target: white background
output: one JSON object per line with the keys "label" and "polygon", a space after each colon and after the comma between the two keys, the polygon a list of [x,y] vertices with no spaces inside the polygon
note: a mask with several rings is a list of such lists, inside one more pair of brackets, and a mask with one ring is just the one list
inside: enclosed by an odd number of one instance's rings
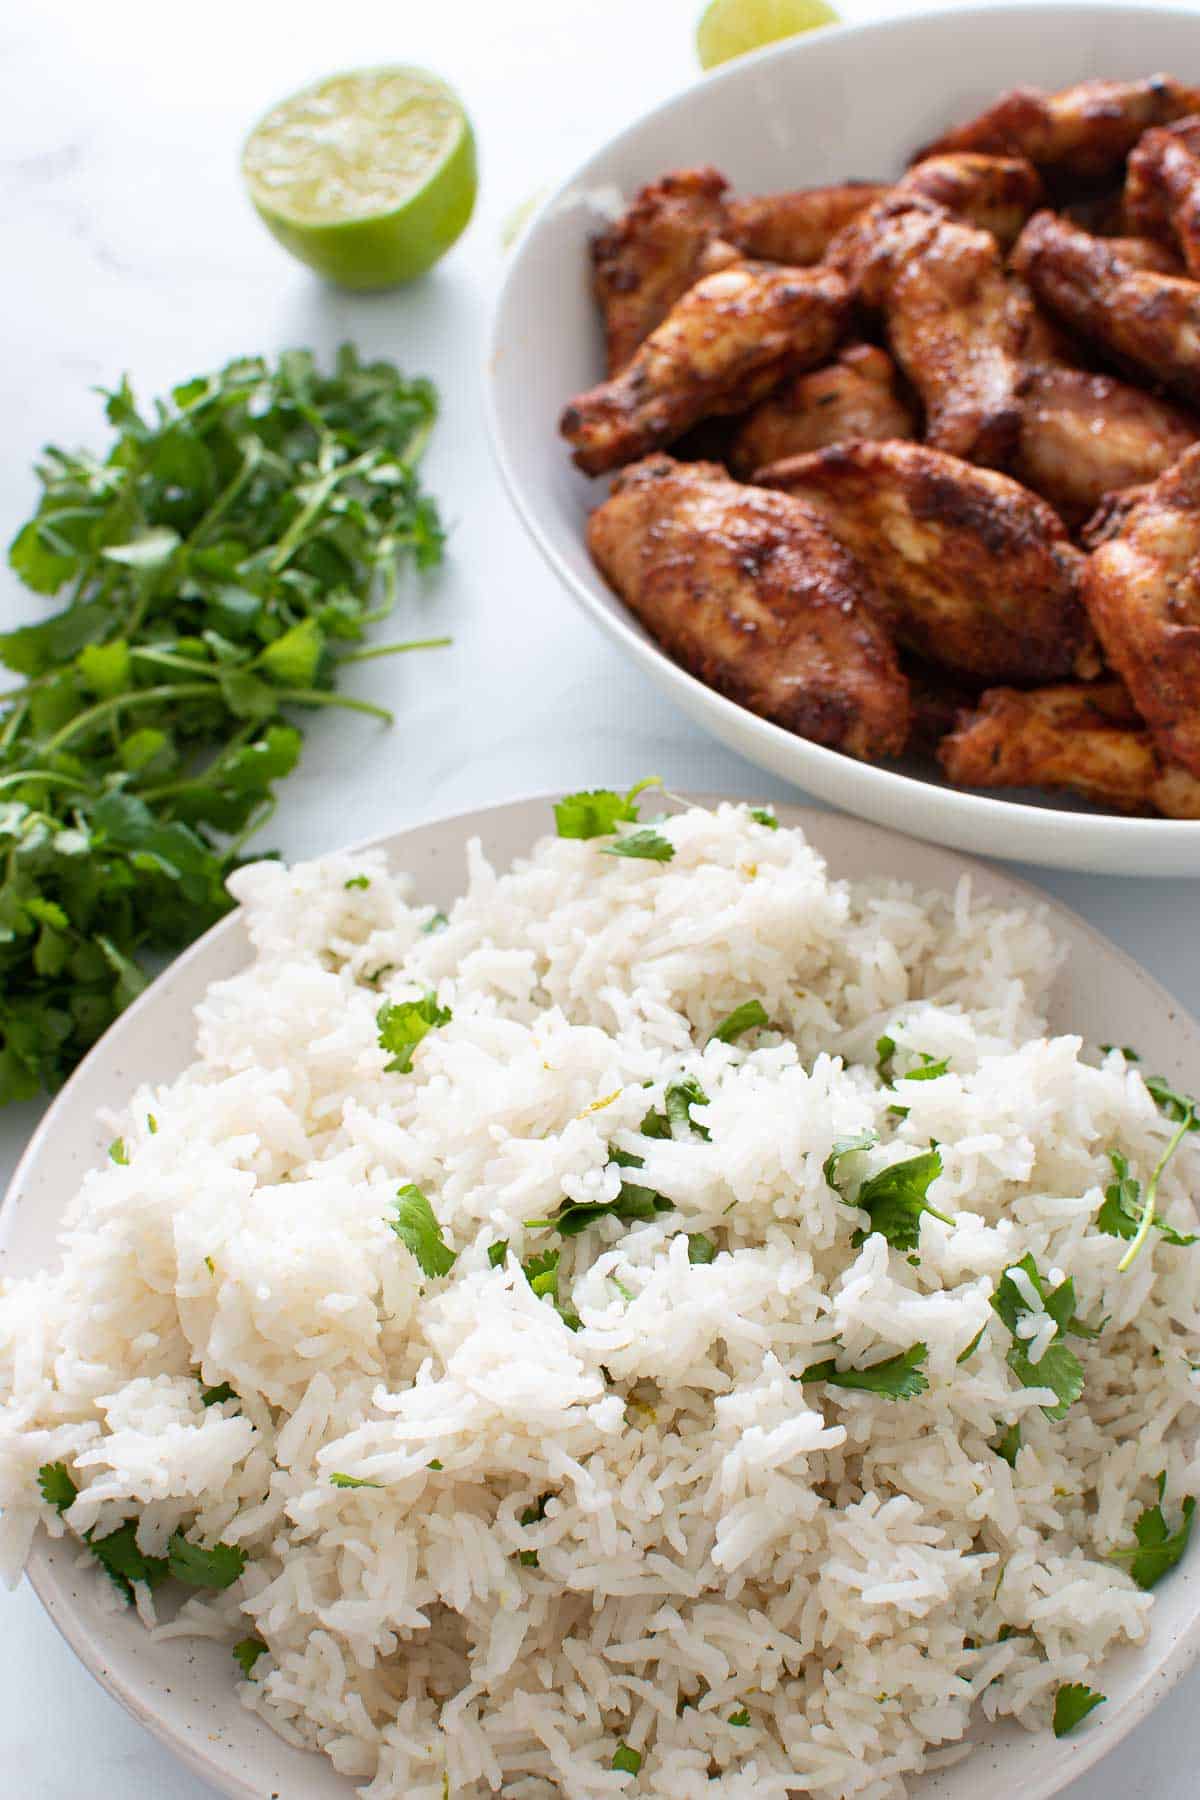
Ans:
{"label": "white background", "polygon": [[[653,770],[673,786],[784,798],[783,786],[707,740],[572,609],[512,518],[483,440],[482,337],[504,262],[504,221],[627,121],[695,76],[692,31],[701,0],[202,0],[3,0],[0,4],[0,421],[0,536],[8,539],[36,497],[30,464],[45,440],[100,442],[93,384],[114,384],[124,370],[146,395],[236,354],[306,344],[327,352],[345,337],[436,379],[445,411],[425,468],[452,532],[445,571],[410,603],[411,635],[452,631],[454,649],[362,667],[354,688],[395,708],[396,729],[328,713],[306,724],[309,745],[264,842],[297,857],[405,823],[534,791],[626,782]],[[387,60],[425,62],[459,87],[479,134],[483,185],[470,233],[430,278],[401,294],[355,299],[328,292],[284,256],[259,226],[240,190],[236,161],[243,132],[278,96],[335,67]],[[0,1800],[199,1800],[211,1791],[184,1772],[82,1672],[25,1588],[0,1599]],[[1197,888],[1186,881],[1156,883],[1025,871],[1124,945],[1191,1009],[1200,1012]],[[1194,1676],[1100,1769],[1069,1790],[1072,1800],[1183,1800],[1200,1786],[1200,1675]],[[38,1113],[33,1106],[0,1114],[0,1178],[8,1175]],[[0,622],[26,617],[26,600],[8,573],[0,573]],[[848,19],[890,10],[869,0],[845,0]]]}

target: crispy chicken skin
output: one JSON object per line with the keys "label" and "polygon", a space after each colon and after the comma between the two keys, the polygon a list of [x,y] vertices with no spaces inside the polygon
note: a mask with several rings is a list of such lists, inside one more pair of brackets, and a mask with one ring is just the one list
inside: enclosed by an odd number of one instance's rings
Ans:
{"label": "crispy chicken skin", "polygon": [[821,262],[832,239],[850,221],[889,192],[886,184],[852,180],[840,185],[731,200],[727,205],[724,235],[747,255],[796,267],[809,266]]}
{"label": "crispy chicken skin", "polygon": [[828,263],[845,275],[864,305],[882,308],[891,350],[925,405],[925,441],[938,449],[985,464],[1004,463],[1015,447],[1021,419],[1015,395],[1024,325],[1003,271],[995,238],[953,219],[942,208],[916,195],[882,202],[845,230],[830,248]]}
{"label": "crispy chicken skin", "polygon": [[798,734],[866,759],[900,753],[909,732],[908,693],[893,646],[870,601],[866,578],[808,509],[784,495],[741,486],[717,464],[680,464],[662,455],[648,458],[619,475],[610,498],[590,515],[587,537],[591,554],[608,582],[669,654],[702,680],[752,711]]}
{"label": "crispy chicken skin", "polygon": [[1118,170],[1144,131],[1200,109],[1200,92],[1162,74],[1131,81],[1087,81],[1053,94],[1030,86],[1012,89],[974,119],[954,129],[917,153],[914,161],[949,152],[966,151],[1023,156],[1039,167],[1050,167],[1081,180],[1096,181]]}
{"label": "crispy chicken skin", "polygon": [[918,444],[861,442],[842,445],[774,465],[756,476],[758,481],[802,499],[867,570],[898,640],[928,660],[983,681],[1044,682],[1071,674],[1085,646],[1088,633],[1078,594],[1083,555],[1066,540],[1063,524],[1048,505],[1013,480]]}
{"label": "crispy chicken skin", "polygon": [[1093,513],[1106,494],[1155,479],[1200,437],[1200,424],[1169,403],[1110,376],[1052,365],[1030,368],[1021,382],[1022,420],[1020,442],[1012,470],[1019,480],[1049,500],[1070,524],[1080,524]]}
{"label": "crispy chicken skin", "polygon": [[1157,481],[1129,495],[1111,522],[1110,534],[1092,551],[1084,576],[1083,599],[1110,666],[1124,681],[1141,716],[1149,726],[1165,759],[1200,777],[1200,447],[1194,445]]}
{"label": "crispy chicken skin", "polygon": [[559,423],[562,434],[572,444],[577,465],[591,474],[613,469],[679,437],[690,425],[713,413],[738,412],[762,398],[789,369],[814,365],[827,359],[843,329],[850,303],[844,283],[832,271],[737,266],[709,275],[689,289],[616,377],[575,398],[566,408]]}
{"label": "crispy chicken skin", "polygon": [[1137,268],[1113,249],[1111,242],[1085,233],[1052,212],[1042,211],[1029,220],[1013,253],[1013,267],[1026,278],[1038,299],[1057,316],[1144,377],[1163,382],[1194,404],[1200,404],[1200,283]]}
{"label": "crispy chicken skin", "polygon": [[1170,127],[1147,131],[1129,156],[1124,199],[1125,211],[1134,229],[1180,249],[1189,275],[1200,278],[1200,117],[1190,117]]}
{"label": "crispy chicken skin", "polygon": [[893,191],[898,194],[917,194],[941,206],[956,217],[992,234],[1005,249],[1013,245],[1028,217],[1046,202],[1043,184],[1035,168],[1026,159],[964,152],[932,156],[912,166]]}
{"label": "crispy chicken skin", "polygon": [[608,375],[614,375],[629,362],[638,346],[663,319],[697,277],[699,261],[709,241],[720,234],[724,219],[725,179],[711,166],[676,170],[643,187],[619,220],[591,240],[593,289],[605,320]]}
{"label": "crispy chicken skin", "polygon": [[909,406],[897,391],[895,367],[887,353],[877,346],[860,343],[845,346],[834,363],[791,379],[747,416],[730,447],[729,460],[732,471],[745,478],[763,465],[849,439],[910,438],[916,436],[916,421]]}
{"label": "crispy chicken skin", "polygon": [[1158,812],[1172,818],[1200,819],[1200,782],[1181,768],[1166,764],[1119,683],[1108,682],[1091,685],[1065,685],[1024,692],[999,687],[983,693],[975,710],[961,715],[955,731],[942,739],[937,752],[948,779],[957,785],[982,788],[1037,786],[1070,790],[1123,812]]}

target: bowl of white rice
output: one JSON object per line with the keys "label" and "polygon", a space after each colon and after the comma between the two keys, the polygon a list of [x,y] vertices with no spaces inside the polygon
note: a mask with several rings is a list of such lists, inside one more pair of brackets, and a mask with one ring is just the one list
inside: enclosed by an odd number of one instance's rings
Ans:
{"label": "bowl of white rice", "polygon": [[1146,975],[1082,923],[996,871],[856,821],[789,808],[662,801],[653,790],[515,803],[293,867],[262,862],[234,878],[241,910],[177,962],[108,1034],[47,1114],[0,1213],[0,1569],[28,1573],[59,1628],[113,1693],[224,1794],[377,1800],[612,1795],[1043,1800],[1091,1766],[1182,1676],[1200,1645],[1200,1564],[1187,1545],[1200,1481],[1199,1138],[1186,1097],[1200,1086],[1200,1033]]}

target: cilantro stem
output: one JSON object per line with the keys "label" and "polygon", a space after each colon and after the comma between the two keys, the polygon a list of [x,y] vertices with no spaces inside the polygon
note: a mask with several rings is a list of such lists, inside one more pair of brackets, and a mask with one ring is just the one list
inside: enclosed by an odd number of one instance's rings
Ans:
{"label": "cilantro stem", "polygon": [[[0,735],[0,756],[6,752],[19,732],[28,711],[28,703],[22,700],[19,704],[15,705],[6,722],[3,731]],[[11,692],[0,697],[0,704],[9,704],[14,697]],[[18,689],[17,693],[25,691]]]}
{"label": "cilantro stem", "polygon": [[134,647],[130,653],[132,658],[187,672],[205,674],[211,678],[215,676],[217,666],[210,661],[182,656],[177,653],[152,647]]}
{"label": "cilantro stem", "polygon": [[358,698],[316,689],[279,689],[280,700],[305,705],[341,707],[375,717],[388,724],[394,723],[394,714],[387,709],[370,702]]}
{"label": "cilantro stem", "polygon": [[42,746],[42,754],[48,755],[94,724],[117,713],[126,706],[143,704],[147,702],[211,696],[218,692],[212,680],[202,683],[171,684],[123,693],[95,705],[74,717]]}
{"label": "cilantro stem", "polygon": [[453,640],[449,635],[421,640],[415,640],[370,648],[350,653],[335,659],[340,666],[364,662],[405,652],[449,646]]}
{"label": "cilantro stem", "polygon": [[[328,471],[316,484],[309,499],[296,516],[278,544],[267,565],[268,572],[278,575],[307,535],[311,526],[338,486],[349,477],[364,471],[379,460],[379,452],[372,449],[362,453],[357,457]],[[326,441],[332,448],[333,443],[331,439]]]}
{"label": "cilantro stem", "polygon": [[1142,1216],[1137,1231],[1128,1248],[1118,1265],[1119,1272],[1124,1273],[1131,1267],[1144,1245],[1155,1221],[1158,1184],[1167,1164],[1186,1135],[1194,1127],[1195,1113],[1188,1109],[1155,1167],[1147,1185]]}
{"label": "cilantro stem", "polygon": [[250,444],[237,471],[201,518],[188,537],[187,542],[190,547],[198,546],[209,529],[228,509],[244,485],[249,476],[262,460],[262,444],[256,439]]}

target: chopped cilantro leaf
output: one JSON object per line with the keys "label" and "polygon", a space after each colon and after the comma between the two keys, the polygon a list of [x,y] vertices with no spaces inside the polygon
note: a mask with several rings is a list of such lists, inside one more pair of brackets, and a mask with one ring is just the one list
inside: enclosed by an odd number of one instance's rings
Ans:
{"label": "chopped cilantro leaf", "polygon": [[540,1298],[548,1298],[569,1330],[575,1331],[580,1328],[580,1320],[573,1310],[561,1302],[558,1289],[559,1275],[560,1249],[552,1249],[530,1256],[521,1266],[532,1291]]}
{"label": "chopped cilantro leaf", "polygon": [[636,1776],[640,1771],[642,1764],[642,1755],[622,1742],[613,1754],[611,1767],[615,1770]]}
{"label": "chopped cilantro leaf", "polygon": [[889,1035],[885,1034],[876,1040],[876,1072],[885,1084],[891,1085],[893,1076],[893,1061],[897,1047],[895,1040]]}
{"label": "chopped cilantro leaf", "polygon": [[750,817],[756,822],[772,830],[779,830],[779,821],[772,809],[755,807],[750,809]]}
{"label": "chopped cilantro leaf", "polygon": [[127,1165],[129,1160],[124,1139],[119,1137],[110,1142],[108,1153],[110,1160],[114,1163],[122,1166]]}
{"label": "chopped cilantro leaf", "polygon": [[489,1266],[494,1269],[503,1265],[507,1257],[508,1245],[508,1240],[498,1240],[489,1247],[487,1253]]}
{"label": "chopped cilantro leaf", "polygon": [[253,1669],[260,1657],[268,1652],[268,1645],[260,1638],[253,1635],[242,1639],[233,1646],[231,1654],[241,1670],[244,1677],[251,1678]]}
{"label": "chopped cilantro leaf", "polygon": [[[1027,1341],[1016,1337],[1017,1321],[1031,1309],[1012,1277],[1012,1269],[1005,1272],[992,1298],[991,1305],[1014,1338],[1006,1359],[1022,1386],[1052,1389],[1058,1398],[1055,1406],[1042,1408],[1048,1418],[1060,1420],[1083,1391],[1085,1377],[1077,1356],[1060,1340],[1067,1331],[1083,1325],[1075,1316],[1075,1291],[1073,1278],[1069,1277],[1051,1291],[1040,1276],[1032,1253],[1011,1267],[1024,1272],[1057,1328],[1058,1339],[1051,1342],[1035,1364],[1029,1356]],[[1089,1335],[1089,1327],[1082,1326],[1082,1335]]]}
{"label": "chopped cilantro leaf", "polygon": [[409,1183],[398,1189],[394,1218],[387,1220],[390,1227],[412,1253],[426,1276],[436,1278],[446,1275],[454,1265],[458,1254],[445,1246],[441,1227],[426,1196],[414,1184]]}
{"label": "chopped cilantro leaf", "polygon": [[[1128,1166],[1124,1158],[1109,1152],[1118,1181],[1106,1190],[1106,1201],[1098,1217],[1099,1228],[1111,1235],[1129,1236],[1129,1247],[1118,1264],[1118,1271],[1125,1273],[1143,1248],[1152,1227],[1160,1230],[1166,1242],[1183,1247],[1195,1242],[1195,1238],[1182,1236],[1158,1222],[1156,1206],[1158,1186],[1164,1171],[1186,1135],[1200,1130],[1200,1106],[1196,1101],[1169,1088],[1162,1077],[1147,1078],[1146,1086],[1165,1115],[1176,1124],[1176,1129],[1154,1168],[1147,1185],[1144,1204],[1139,1209],[1140,1187],[1128,1174]],[[1134,1221],[1134,1230],[1127,1234],[1122,1225],[1132,1217]]]}
{"label": "chopped cilantro leaf", "polygon": [[1140,1062],[1140,1056],[1135,1050],[1128,1046],[1116,1046],[1108,1043],[1099,1045],[1101,1052],[1107,1055],[1115,1049],[1119,1048],[1126,1062],[1136,1064]]}
{"label": "chopped cilantro leaf", "polygon": [[1200,1132],[1200,1102],[1172,1088],[1163,1076],[1146,1077],[1145,1086],[1159,1108],[1171,1122],[1184,1124],[1189,1131]]}
{"label": "chopped cilantro leaf", "polygon": [[598,1219],[607,1216],[629,1223],[652,1218],[658,1213],[674,1210],[674,1204],[644,1185],[623,1181],[616,1197],[611,1201],[588,1202],[565,1201],[551,1218],[524,1220],[527,1228],[556,1229],[564,1237],[576,1236]]}
{"label": "chopped cilantro leaf", "polygon": [[[1097,1227],[1102,1233],[1128,1241],[1136,1238],[1143,1221],[1143,1208],[1141,1202],[1141,1184],[1130,1172],[1127,1159],[1118,1151],[1110,1151],[1109,1156],[1116,1179],[1105,1190],[1105,1200],[1097,1216]],[[1175,1247],[1188,1247],[1198,1242],[1196,1234],[1181,1234],[1154,1213],[1151,1221],[1152,1227],[1161,1234],[1164,1242]]]}
{"label": "chopped cilantro leaf", "polygon": [[739,1005],[717,1025],[709,1035],[708,1042],[720,1041],[731,1044],[748,1030],[767,1026],[769,1022],[766,1011],[759,999],[751,999]]}
{"label": "chopped cilantro leaf", "polygon": [[384,1484],[369,1479],[359,1478],[340,1472],[333,1472],[329,1477],[330,1485],[338,1489],[349,1490],[368,1488],[380,1489]]}
{"label": "chopped cilantro leaf", "polygon": [[1141,1514],[1134,1526],[1135,1544],[1114,1553],[1112,1559],[1126,1567],[1140,1587],[1150,1590],[1179,1562],[1188,1546],[1196,1508],[1196,1498],[1186,1496],[1181,1505],[1182,1522],[1174,1533],[1169,1530],[1162,1506],[1165,1489],[1165,1475],[1158,1479],[1159,1503]]}
{"label": "chopped cilantro leaf", "polygon": [[1071,1733],[1095,1708],[1105,1703],[1107,1697],[1082,1684],[1072,1683],[1060,1686],[1056,1693],[1053,1715],[1053,1729],[1056,1739]]}
{"label": "chopped cilantro leaf", "polygon": [[154,1114],[148,1112],[146,1120],[148,1130],[151,1135],[157,1134],[158,1130],[158,1123]]}
{"label": "chopped cilantro leaf", "polygon": [[748,1709],[742,1708],[730,1714],[727,1721],[731,1726],[740,1727],[749,1726],[751,1721]]}
{"label": "chopped cilantro leaf", "polygon": [[926,1343],[917,1343],[907,1350],[863,1369],[838,1370],[833,1359],[809,1366],[797,1379],[802,1383],[821,1382],[840,1387],[870,1392],[892,1399],[905,1400],[917,1397],[928,1390],[928,1380],[920,1371],[928,1355]]}
{"label": "chopped cilantro leaf", "polygon": [[43,1499],[61,1514],[72,1506],[79,1491],[63,1462],[43,1465],[39,1470],[37,1480]]}
{"label": "chopped cilantro leaf", "polygon": [[896,1079],[908,1081],[920,1081],[936,1079],[949,1071],[949,1058],[935,1059],[927,1053],[920,1052],[921,1062],[918,1067],[901,1073]]}
{"label": "chopped cilantro leaf", "polygon": [[675,852],[674,845],[665,836],[651,828],[647,827],[617,838],[614,842],[603,846],[600,853],[611,856],[654,861],[664,863],[673,859]]}
{"label": "chopped cilantro leaf", "polygon": [[431,1029],[448,1023],[452,1017],[452,1009],[439,1007],[434,994],[430,991],[421,1000],[395,1003],[385,1002],[376,1015],[379,1047],[392,1053],[392,1059],[386,1066],[387,1072],[411,1072],[414,1050]]}
{"label": "chopped cilantro leaf", "polygon": [[422,934],[427,935],[434,934],[446,928],[449,922],[446,914],[439,910],[434,912],[421,928]]}
{"label": "chopped cilantro leaf", "polygon": [[717,1252],[712,1241],[704,1232],[688,1233],[688,1255],[689,1263],[696,1265],[711,1264],[715,1259]]}
{"label": "chopped cilantro leaf", "polygon": [[113,1532],[98,1539],[89,1531],[84,1540],[108,1576],[129,1601],[133,1600],[133,1583],[140,1581],[151,1587],[158,1585],[170,1573],[169,1558],[148,1556],[141,1551],[136,1542],[136,1522],[128,1520]]}
{"label": "chopped cilantro leaf", "polygon": [[176,1579],[190,1586],[201,1588],[226,1589],[239,1579],[245,1567],[246,1555],[240,1547],[219,1543],[208,1549],[191,1544],[178,1529],[172,1536],[168,1545],[169,1572]]}
{"label": "chopped cilantro leaf", "polygon": [[203,1388],[201,1394],[202,1404],[206,1407],[217,1405],[238,1397],[229,1382],[227,1381],[215,1386]]}
{"label": "chopped cilantro leaf", "polygon": [[1021,1428],[1019,1422],[1013,1422],[993,1445],[994,1452],[1011,1467],[1015,1467],[1016,1458],[1021,1446]]}
{"label": "chopped cilantro leaf", "polygon": [[618,823],[638,821],[639,809],[634,803],[638,795],[647,788],[659,784],[659,777],[650,777],[636,784],[624,796],[612,790],[585,791],[564,797],[554,808],[557,836],[564,838],[585,840],[614,834]]}
{"label": "chopped cilantro leaf", "polygon": [[878,1141],[878,1135],[873,1129],[867,1129],[854,1136],[841,1138],[835,1141],[829,1155],[822,1165],[825,1182],[831,1187],[837,1189],[837,1175],[840,1162],[844,1156],[872,1148]]}
{"label": "chopped cilantro leaf", "polygon": [[369,889],[370,885],[370,879],[366,875],[360,874],[346,880],[343,887],[347,890],[359,889],[364,890]]}
{"label": "chopped cilantro leaf", "polygon": [[441,1460],[435,1458],[428,1462],[427,1467],[432,1471],[439,1472],[443,1470],[444,1466]]}
{"label": "chopped cilantro leaf", "polygon": [[968,1361],[977,1349],[985,1334],[987,1327],[986,1322],[956,1359],[956,1363],[960,1366]]}
{"label": "chopped cilantro leaf", "polygon": [[881,1233],[892,1247],[902,1251],[915,1250],[919,1245],[921,1215],[927,1212],[947,1225],[954,1222],[929,1204],[927,1197],[929,1187],[942,1172],[941,1154],[934,1148],[904,1161],[892,1164],[868,1178],[860,1186],[853,1203],[870,1215],[870,1227],[855,1232],[851,1242],[857,1246],[873,1233]]}

